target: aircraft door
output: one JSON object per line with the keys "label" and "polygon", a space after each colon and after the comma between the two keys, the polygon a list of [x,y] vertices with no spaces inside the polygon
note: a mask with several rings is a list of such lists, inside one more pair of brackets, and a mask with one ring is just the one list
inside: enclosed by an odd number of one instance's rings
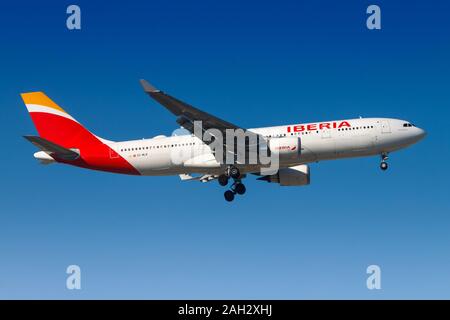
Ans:
{"label": "aircraft door", "polygon": [[326,139],[331,138],[331,136],[330,129],[325,129],[323,130],[322,131],[322,139]]}
{"label": "aircraft door", "polygon": [[381,133],[385,134],[387,133],[391,133],[391,130],[390,125],[388,120],[382,120],[381,123]]}

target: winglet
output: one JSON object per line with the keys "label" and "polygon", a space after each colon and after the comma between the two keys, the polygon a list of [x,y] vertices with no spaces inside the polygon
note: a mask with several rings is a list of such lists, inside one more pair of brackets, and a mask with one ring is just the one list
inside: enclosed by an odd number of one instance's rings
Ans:
{"label": "winglet", "polygon": [[140,82],[145,92],[150,93],[154,93],[159,92],[161,91],[157,89],[145,80],[144,79],[140,79]]}

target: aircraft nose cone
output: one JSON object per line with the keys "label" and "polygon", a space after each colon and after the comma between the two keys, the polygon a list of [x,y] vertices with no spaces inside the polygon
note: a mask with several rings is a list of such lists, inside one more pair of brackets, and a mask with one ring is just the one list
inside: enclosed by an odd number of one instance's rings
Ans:
{"label": "aircraft nose cone", "polygon": [[417,139],[418,141],[424,139],[427,134],[428,133],[424,130],[420,128],[417,128],[418,132],[417,133]]}

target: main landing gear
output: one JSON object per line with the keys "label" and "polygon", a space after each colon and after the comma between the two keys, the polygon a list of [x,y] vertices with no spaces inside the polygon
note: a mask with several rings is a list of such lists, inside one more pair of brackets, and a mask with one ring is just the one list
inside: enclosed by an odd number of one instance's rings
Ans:
{"label": "main landing gear", "polygon": [[388,157],[387,153],[382,153],[381,157],[381,161],[380,166],[381,170],[386,171],[388,168],[388,163],[386,162],[388,158]]}
{"label": "main landing gear", "polygon": [[218,181],[221,186],[225,186],[228,185],[229,179],[230,178],[234,179],[234,183],[231,185],[230,190],[228,190],[224,193],[224,197],[226,201],[230,202],[234,200],[235,194],[242,195],[246,192],[246,188],[245,186],[241,181],[241,176],[240,172],[238,168],[234,166],[229,166],[224,174],[223,174],[218,177]]}

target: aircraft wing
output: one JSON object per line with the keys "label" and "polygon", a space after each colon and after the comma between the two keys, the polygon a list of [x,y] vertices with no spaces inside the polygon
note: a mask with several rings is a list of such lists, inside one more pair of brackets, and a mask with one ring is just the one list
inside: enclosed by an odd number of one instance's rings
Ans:
{"label": "aircraft wing", "polygon": [[226,129],[235,129],[242,128],[236,125],[216,117],[192,106],[169,95],[158,89],[157,89],[145,80],[141,79],[140,82],[145,91],[148,95],[166,108],[177,117],[177,123],[192,133],[194,133],[194,121],[202,121],[203,131],[213,128],[225,132]]}
{"label": "aircraft wing", "polygon": [[[181,126],[189,131],[203,141],[204,141],[205,132],[209,129],[216,129],[222,132],[224,152],[237,155],[235,147],[227,146],[226,141],[226,129],[242,129],[248,137],[254,135],[254,141],[262,141],[264,138],[241,127],[221,119],[203,111],[191,105],[171,96],[156,88],[145,80],[141,78],[140,82],[146,93],[152,98],[162,105],[177,117],[177,123]],[[195,121],[201,121],[201,126],[202,130],[195,130]],[[214,137],[214,133],[207,132],[210,137]],[[246,150],[249,150],[250,146],[246,144]],[[199,136],[200,133],[203,136]]]}

